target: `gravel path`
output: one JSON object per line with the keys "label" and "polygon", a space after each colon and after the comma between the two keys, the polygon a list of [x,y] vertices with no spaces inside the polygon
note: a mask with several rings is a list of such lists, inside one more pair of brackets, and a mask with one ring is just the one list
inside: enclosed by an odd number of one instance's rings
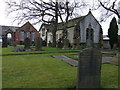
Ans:
{"label": "gravel path", "polygon": [[[77,60],[73,60],[73,59],[66,57],[68,56],[60,55],[53,55],[53,57],[61,60],[64,61],[74,67],[78,66],[78,61]],[[110,64],[110,62],[112,59],[112,57],[102,57],[102,64]]]}
{"label": "gravel path", "polygon": [[63,55],[54,55],[53,57],[64,61],[73,66],[73,67],[78,66],[78,61],[74,60]]}

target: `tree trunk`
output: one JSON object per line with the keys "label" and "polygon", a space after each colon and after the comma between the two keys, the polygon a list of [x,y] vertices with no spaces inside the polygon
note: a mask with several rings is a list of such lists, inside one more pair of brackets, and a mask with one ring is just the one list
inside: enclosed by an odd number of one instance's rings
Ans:
{"label": "tree trunk", "polygon": [[56,47],[56,34],[58,22],[58,3],[56,1],[56,5],[55,10],[56,8],[55,13],[55,21],[53,26],[54,26],[53,30],[54,29],[52,33],[53,33],[53,42],[52,46],[55,47]]}
{"label": "tree trunk", "polygon": [[67,35],[68,37],[67,28],[67,21],[64,25],[64,36],[63,45],[63,49],[69,49],[69,45],[67,41]]}

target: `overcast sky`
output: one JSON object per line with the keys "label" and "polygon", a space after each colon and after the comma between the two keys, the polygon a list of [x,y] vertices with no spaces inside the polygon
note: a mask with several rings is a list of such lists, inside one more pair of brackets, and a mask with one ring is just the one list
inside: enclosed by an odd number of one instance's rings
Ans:
{"label": "overcast sky", "polygon": [[[0,25],[14,26],[22,26],[17,24],[18,23],[13,23],[12,20],[14,20],[9,18],[11,17],[8,17],[5,11],[6,6],[5,1],[6,0],[0,0]],[[101,24],[103,29],[103,34],[106,35],[108,31],[109,23],[111,20],[110,18],[108,21]],[[98,18],[99,12],[92,12],[95,17]],[[40,24],[35,26],[34,26],[38,31],[40,27]],[[85,14],[87,14],[89,11],[89,9],[87,9]],[[91,1],[92,0],[90,0],[90,1]],[[93,1],[94,1],[95,0],[93,0]]]}

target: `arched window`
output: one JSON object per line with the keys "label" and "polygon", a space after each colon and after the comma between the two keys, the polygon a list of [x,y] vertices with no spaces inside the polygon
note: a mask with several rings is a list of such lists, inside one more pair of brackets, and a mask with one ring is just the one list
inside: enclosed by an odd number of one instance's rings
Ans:
{"label": "arched window", "polygon": [[94,34],[93,30],[89,24],[89,28],[86,29],[86,40],[88,40],[88,39],[93,41]]}
{"label": "arched window", "polygon": [[94,34],[93,33],[93,29],[91,29],[90,32],[91,32],[90,35],[91,38],[89,38],[93,41]]}
{"label": "arched window", "polygon": [[92,47],[94,41],[93,40],[94,36],[93,29],[92,30],[91,25],[89,25],[89,26],[86,30],[86,39],[87,47]]}
{"label": "arched window", "polygon": [[30,36],[30,32],[26,32],[26,37],[29,38]]}
{"label": "arched window", "polygon": [[20,31],[20,41],[24,41],[24,31]]}
{"label": "arched window", "polygon": [[8,39],[12,39],[12,34],[10,33],[8,33],[7,36]]}
{"label": "arched window", "polygon": [[34,41],[35,37],[35,32],[33,32],[31,33],[32,37],[31,35],[32,38],[32,41]]}
{"label": "arched window", "polygon": [[89,29],[87,27],[86,34],[86,41],[89,37]]}

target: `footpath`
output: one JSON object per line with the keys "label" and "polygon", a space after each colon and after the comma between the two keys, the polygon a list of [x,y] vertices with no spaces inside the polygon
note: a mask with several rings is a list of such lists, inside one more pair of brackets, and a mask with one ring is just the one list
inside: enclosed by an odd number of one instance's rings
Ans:
{"label": "footpath", "polygon": [[[67,57],[68,56],[60,55],[53,55],[52,57],[56,58],[65,62],[69,64],[74,67],[77,67],[78,65],[78,61]],[[112,59],[112,57],[102,57],[102,64],[110,64],[110,63]]]}

